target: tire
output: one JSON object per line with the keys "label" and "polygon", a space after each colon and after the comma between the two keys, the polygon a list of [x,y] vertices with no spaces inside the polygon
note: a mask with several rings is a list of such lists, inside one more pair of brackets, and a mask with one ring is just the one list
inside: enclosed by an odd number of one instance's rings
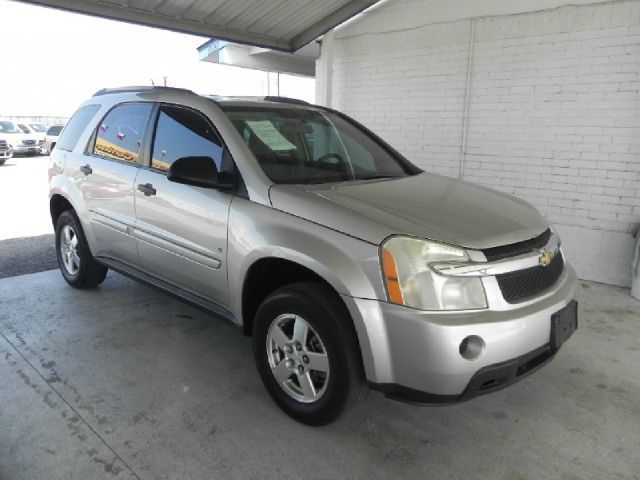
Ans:
{"label": "tire", "polygon": [[62,274],[67,283],[75,288],[83,289],[95,287],[104,281],[108,269],[95,261],[91,253],[79,220],[72,210],[67,210],[62,213],[58,219],[55,230],[56,249],[58,264]]}
{"label": "tire", "polygon": [[5,164],[6,160],[7,159],[1,159],[0,162],[0,166],[3,166]]}
{"label": "tire", "polygon": [[[354,403],[366,390],[360,353],[354,328],[347,311],[337,294],[325,284],[314,282],[300,282],[278,289],[266,298],[257,311],[253,327],[253,346],[256,365],[266,389],[280,408],[296,420],[308,425],[318,426],[330,423],[342,412],[347,404]],[[295,334],[304,331],[304,323],[307,327],[307,335],[303,345],[295,344],[303,337]]]}

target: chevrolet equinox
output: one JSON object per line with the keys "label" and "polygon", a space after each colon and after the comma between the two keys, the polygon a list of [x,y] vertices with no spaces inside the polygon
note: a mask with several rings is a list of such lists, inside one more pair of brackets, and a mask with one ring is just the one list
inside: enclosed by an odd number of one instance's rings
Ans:
{"label": "chevrolet equinox", "polygon": [[64,129],[52,153],[49,169],[51,213],[61,274],[73,288],[91,288],[103,282],[108,268],[142,281],[232,322],[251,338],[257,369],[269,394],[284,411],[301,422],[314,425],[327,424],[370,387],[390,397],[417,403],[452,403],[503,388],[548,362],[577,327],[578,283],[573,269],[564,259],[558,235],[531,205],[504,193],[421,170],[367,128],[338,111],[287,98],[229,98],[198,95],[187,90],[164,87],[127,87],[101,90],[79,108]]}

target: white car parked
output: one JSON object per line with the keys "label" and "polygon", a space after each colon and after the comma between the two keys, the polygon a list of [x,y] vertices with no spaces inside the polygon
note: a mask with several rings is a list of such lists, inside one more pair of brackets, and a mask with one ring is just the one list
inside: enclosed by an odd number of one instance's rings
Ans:
{"label": "white car parked", "polygon": [[13,154],[33,154],[38,155],[42,153],[42,145],[37,137],[33,132],[29,133],[25,133],[20,129],[16,123],[6,120],[0,120],[0,139],[6,141],[8,146],[13,152]]}
{"label": "white car parked", "polygon": [[58,140],[58,138],[64,126],[59,125],[53,126],[48,129],[45,136],[44,143],[44,147],[46,151],[50,154],[55,146]]}
{"label": "white car parked", "polygon": [[32,125],[37,125],[39,124],[23,123],[17,123],[17,125],[20,129],[24,133],[32,137],[36,138],[38,146],[40,147],[40,154],[44,154],[45,131],[39,130]]}

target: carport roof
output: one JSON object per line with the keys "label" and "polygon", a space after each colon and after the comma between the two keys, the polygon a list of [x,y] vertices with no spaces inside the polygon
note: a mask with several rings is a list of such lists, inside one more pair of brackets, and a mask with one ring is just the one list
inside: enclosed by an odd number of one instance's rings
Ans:
{"label": "carport roof", "polygon": [[102,17],[192,34],[219,38],[235,42],[292,52],[300,48],[341,23],[374,4],[380,0],[168,0],[25,0],[26,2]]}

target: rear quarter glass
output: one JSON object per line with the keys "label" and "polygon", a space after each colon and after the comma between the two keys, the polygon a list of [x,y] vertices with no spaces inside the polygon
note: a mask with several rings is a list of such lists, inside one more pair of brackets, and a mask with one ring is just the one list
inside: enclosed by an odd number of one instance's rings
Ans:
{"label": "rear quarter glass", "polygon": [[[94,104],[84,106],[77,110],[63,129],[56,144],[56,148],[61,150],[72,151],[81,135],[100,107],[100,105]],[[52,129],[50,129],[48,133],[52,135],[57,135],[54,132],[50,133]]]}

